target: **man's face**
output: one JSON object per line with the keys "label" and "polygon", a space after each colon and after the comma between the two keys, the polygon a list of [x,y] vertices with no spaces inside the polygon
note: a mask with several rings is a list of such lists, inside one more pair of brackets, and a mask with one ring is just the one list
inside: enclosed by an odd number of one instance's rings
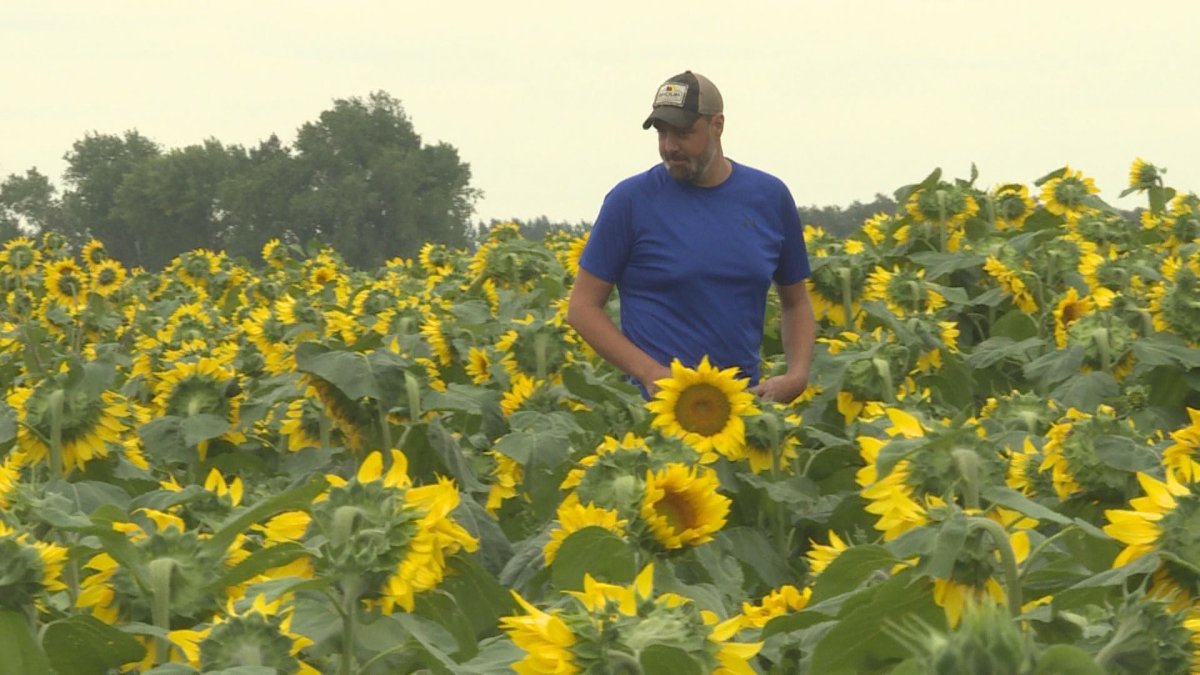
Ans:
{"label": "man's face", "polygon": [[699,117],[689,128],[678,128],[661,121],[655,121],[654,126],[658,134],[658,142],[659,152],[665,167],[673,178],[682,182],[694,183],[704,175],[715,157],[719,146],[719,122],[714,125],[714,117]]}

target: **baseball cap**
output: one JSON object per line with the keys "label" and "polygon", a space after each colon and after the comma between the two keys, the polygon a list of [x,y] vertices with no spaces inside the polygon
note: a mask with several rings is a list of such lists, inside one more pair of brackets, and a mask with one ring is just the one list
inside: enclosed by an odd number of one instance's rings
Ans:
{"label": "baseball cap", "polygon": [[655,96],[652,111],[643,124],[643,129],[649,129],[657,119],[676,127],[683,128],[690,127],[698,117],[723,112],[723,101],[720,93],[714,84],[707,78],[688,70],[665,81],[658,89]]}

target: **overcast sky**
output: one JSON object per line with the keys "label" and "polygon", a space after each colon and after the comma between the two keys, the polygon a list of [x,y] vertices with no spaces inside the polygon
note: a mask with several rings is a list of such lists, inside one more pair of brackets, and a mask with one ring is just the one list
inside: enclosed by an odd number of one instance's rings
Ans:
{"label": "overcast sky", "polygon": [[60,184],[65,154],[86,132],[117,133],[133,128],[169,150],[215,138],[226,144],[254,145],[274,132],[290,144],[298,127],[331,107],[334,100],[385,91],[400,100],[423,141],[455,145],[484,196],[476,203],[476,220],[538,217],[572,222],[593,220],[604,194],[615,182],[658,161],[654,134],[640,128],[660,81],[687,68],[706,75],[721,89],[726,107],[725,150],[730,158],[775,173],[788,184],[799,204],[847,204],[918,181],[938,166],[950,177],[968,177],[974,161],[981,186],[1034,180],[1066,163],[1094,177],[1107,201],[1129,208],[1142,202],[1118,199],[1135,156],[1167,168],[1166,182],[1184,191],[1200,191],[1200,2],[898,0],[656,3],[643,0],[426,2],[252,0],[56,2],[0,1],[0,178],[35,166]]}

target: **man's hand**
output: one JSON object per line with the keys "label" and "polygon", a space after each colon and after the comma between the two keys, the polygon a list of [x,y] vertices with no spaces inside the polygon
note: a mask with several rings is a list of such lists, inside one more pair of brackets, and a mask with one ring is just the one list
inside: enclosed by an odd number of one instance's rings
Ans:
{"label": "man's hand", "polygon": [[660,388],[656,383],[658,380],[668,378],[672,376],[671,368],[655,362],[652,367],[638,378],[642,385],[646,390],[652,399]]}
{"label": "man's hand", "polygon": [[790,403],[807,388],[807,377],[793,374],[786,374],[769,378],[762,381],[750,390],[765,401],[771,401],[785,404]]}

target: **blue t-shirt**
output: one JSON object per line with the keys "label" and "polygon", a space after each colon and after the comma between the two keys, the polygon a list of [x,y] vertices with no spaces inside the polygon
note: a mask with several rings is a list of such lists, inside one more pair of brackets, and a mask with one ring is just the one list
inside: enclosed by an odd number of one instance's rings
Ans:
{"label": "blue t-shirt", "polygon": [[685,365],[694,368],[705,354],[713,365],[723,368],[735,366],[754,384],[758,379],[766,299],[770,284],[791,285],[811,275],[801,224],[792,195],[780,180],[764,172],[732,162],[732,175],[715,187],[700,187],[673,179],[662,164],[620,182],[607,194],[580,259],[581,268],[616,287],[620,297],[620,328],[631,341],[665,366],[677,357]]}

